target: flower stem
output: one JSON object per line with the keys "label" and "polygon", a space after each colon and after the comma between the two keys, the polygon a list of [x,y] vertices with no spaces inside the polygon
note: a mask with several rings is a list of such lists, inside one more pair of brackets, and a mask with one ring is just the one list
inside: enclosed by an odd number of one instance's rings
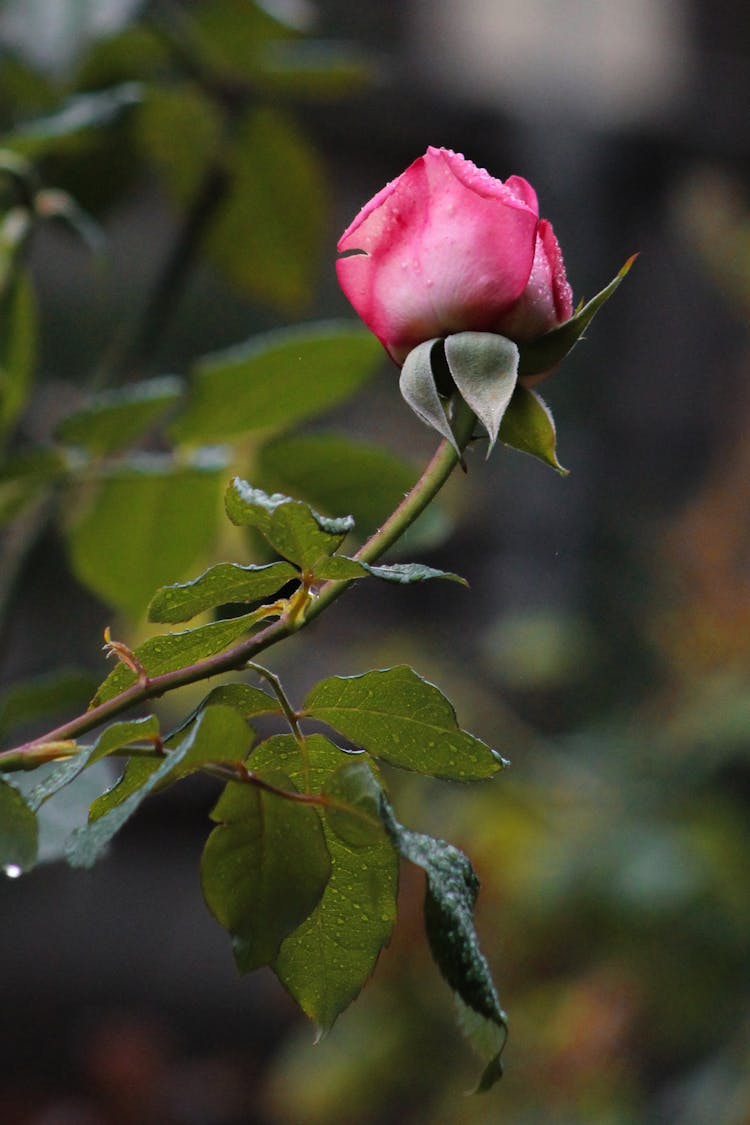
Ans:
{"label": "flower stem", "polygon": [[[49,732],[16,748],[0,753],[0,770],[16,770],[22,768],[27,756],[33,756],[41,743],[47,744],[78,738],[134,706],[178,688],[224,673],[242,669],[261,652],[305,626],[347,590],[353,580],[331,580],[322,586],[317,599],[311,603],[305,615],[290,619],[283,615],[258,633],[217,654],[172,671],[140,679],[118,694]],[[461,459],[450,442],[443,440],[416,483],[380,528],[371,536],[354,557],[364,562],[374,563],[398,540],[437,495]],[[457,446],[462,452],[471,440],[476,416],[457,398],[453,425]]]}
{"label": "flower stem", "polygon": [[[456,467],[462,460],[448,441],[443,439],[417,482],[381,527],[366,542],[353,557],[362,562],[373,564],[397,541],[431,503]],[[457,446],[462,452],[470,442],[476,421],[475,415],[460,397],[454,399],[455,413],[452,424]],[[305,624],[317,616],[352,584],[353,580],[335,580],[326,583],[320,590],[318,598],[310,606],[306,613]]]}

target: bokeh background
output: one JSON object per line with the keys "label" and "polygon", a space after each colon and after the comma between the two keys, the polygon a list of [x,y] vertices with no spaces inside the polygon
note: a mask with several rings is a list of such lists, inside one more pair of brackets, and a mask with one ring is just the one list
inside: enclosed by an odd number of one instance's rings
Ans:
{"label": "bokeh background", "polygon": [[[332,270],[337,237],[365,201],[431,144],[455,148],[500,177],[519,173],[533,182],[562,246],[576,298],[594,294],[638,250],[632,274],[543,392],[555,414],[567,479],[506,448],[453,484],[420,559],[467,575],[472,589],[360,590],[270,661],[297,694],[320,676],[407,661],[451,695],[463,724],[501,749],[514,763],[495,783],[474,789],[393,777],[402,821],[461,843],[482,876],[478,929],[511,1021],[504,1080],[488,1097],[464,1099],[478,1068],[455,1028],[451,996],[430,961],[421,931],[419,879],[405,871],[399,927],[368,988],[320,1045],[270,974],[237,979],[227,941],[202,904],[196,869],[214,790],[195,780],[147,806],[93,872],[72,872],[57,862],[0,885],[2,988],[0,1118],[5,1124],[172,1123],[176,1125],[478,1125],[501,1120],[519,1125],[742,1125],[750,1119],[750,734],[749,175],[750,13],[741,0],[386,0],[366,5],[341,1],[5,0],[0,5],[0,145],[36,160],[44,183],[70,192],[101,226],[109,242],[104,256],[60,223],[35,233],[31,259],[41,318],[36,390],[9,443],[11,453],[49,444],[58,420],[109,379],[187,372],[197,357],[283,324],[350,315]],[[3,726],[25,716],[21,686],[66,667],[65,705],[104,674],[99,638],[108,622],[132,642],[144,634],[143,620],[92,590],[75,537],[85,485],[64,491],[54,514],[36,502],[5,525],[1,573]],[[400,402],[394,370],[385,360],[361,394],[312,424],[383,444],[418,465],[433,443]],[[110,118],[48,126],[73,97],[117,87]],[[248,95],[261,107],[263,128],[228,165],[220,149]],[[288,189],[268,200],[265,164],[288,171]],[[220,83],[219,118],[206,114],[201,95]],[[277,213],[280,226],[259,231],[258,214]]]}

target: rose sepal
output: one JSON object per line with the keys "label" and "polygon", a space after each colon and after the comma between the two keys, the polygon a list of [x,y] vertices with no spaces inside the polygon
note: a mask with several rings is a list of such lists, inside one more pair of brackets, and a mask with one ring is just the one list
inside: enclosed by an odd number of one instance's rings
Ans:
{"label": "rose sepal", "polygon": [[406,403],[412,410],[426,425],[435,430],[452,445],[460,458],[461,453],[446,413],[441,396],[437,388],[435,373],[433,365],[433,350],[437,344],[442,346],[442,339],[435,338],[423,342],[409,352],[402,367],[399,383],[400,392]]}
{"label": "rose sepal", "polygon": [[626,262],[609,284],[576,311],[567,321],[530,343],[520,345],[519,378],[526,378],[543,374],[556,366],[574,346],[598,311],[614,293],[628,273],[638,255],[634,254]]}
{"label": "rose sepal", "polygon": [[512,398],[518,377],[519,349],[514,342],[501,335],[489,333],[464,332],[450,335],[445,338],[445,357],[453,380],[460,395],[486,429],[489,439],[487,458],[491,454],[498,436],[503,418]]}
{"label": "rose sepal", "polygon": [[537,392],[518,383],[508,407],[504,414],[499,433],[499,440],[504,444],[535,457],[552,468],[562,476],[566,476],[570,473],[558,460],[556,446],[556,428],[552,414],[547,404]]}

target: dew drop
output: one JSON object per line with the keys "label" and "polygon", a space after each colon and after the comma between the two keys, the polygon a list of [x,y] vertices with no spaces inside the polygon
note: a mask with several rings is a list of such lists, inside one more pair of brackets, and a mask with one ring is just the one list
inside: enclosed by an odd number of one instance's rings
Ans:
{"label": "dew drop", "polygon": [[3,867],[3,871],[6,876],[11,879],[16,879],[22,875],[22,868],[15,864],[8,864]]}

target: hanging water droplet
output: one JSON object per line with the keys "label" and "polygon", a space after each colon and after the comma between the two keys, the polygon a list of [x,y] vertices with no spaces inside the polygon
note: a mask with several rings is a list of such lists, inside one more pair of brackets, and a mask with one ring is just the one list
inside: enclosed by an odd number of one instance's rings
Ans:
{"label": "hanging water droplet", "polygon": [[3,867],[3,872],[8,878],[15,879],[22,875],[22,868],[15,864],[8,864]]}

